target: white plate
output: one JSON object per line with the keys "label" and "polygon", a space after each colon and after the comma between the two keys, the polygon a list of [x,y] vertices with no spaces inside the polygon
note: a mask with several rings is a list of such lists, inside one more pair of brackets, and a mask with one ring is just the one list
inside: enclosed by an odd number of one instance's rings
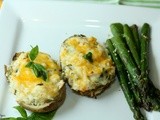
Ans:
{"label": "white plate", "polygon": [[[155,85],[160,88],[160,75],[158,74],[160,71],[160,63],[159,61],[160,57],[159,53],[160,49],[159,45],[160,43],[160,9],[151,9],[135,7],[131,7],[91,3],[65,2],[52,1],[42,0],[18,0],[14,1],[10,0],[5,0],[1,11],[0,20],[0,42],[1,40],[0,49],[0,113],[9,116],[18,116],[18,112],[11,107],[17,105],[16,101],[14,96],[10,94],[4,73],[4,64],[9,64],[14,53],[21,51],[26,51],[30,50],[30,45],[39,45],[41,51],[45,52],[51,55],[54,59],[59,60],[59,51],[61,43],[67,38],[72,35],[77,34],[84,34],[88,36],[95,36],[102,45],[110,35],[109,24],[116,22],[127,23],[130,25],[135,23],[141,27],[144,22],[148,22],[152,27],[152,37],[150,55],[150,66],[151,70],[150,72],[152,80],[154,80]],[[67,97],[65,102],[55,115],[54,120],[133,120],[132,113],[129,108],[122,91],[117,80],[111,87],[111,88],[106,91],[97,99],[93,99],[76,95],[69,90],[71,89],[67,89]],[[145,112],[149,120],[160,120],[160,113],[156,112],[148,113]]]}

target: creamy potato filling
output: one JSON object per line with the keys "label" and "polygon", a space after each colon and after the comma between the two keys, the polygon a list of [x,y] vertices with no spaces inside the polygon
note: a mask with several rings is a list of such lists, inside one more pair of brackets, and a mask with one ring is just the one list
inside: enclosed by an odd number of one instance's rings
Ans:
{"label": "creamy potato filling", "polygon": [[28,54],[30,52],[26,52],[20,53],[20,56],[14,61],[11,64],[8,68],[8,72],[6,74],[7,78],[8,77],[10,84],[11,91],[15,94],[16,94],[16,97],[17,101],[22,101],[29,105],[33,105],[38,106],[45,104],[44,103],[53,101],[55,97],[59,94],[59,90],[61,89],[64,84],[63,80],[61,80],[60,73],[60,68],[55,61],[53,61],[49,55],[40,52],[34,61],[34,62],[42,65],[46,68],[48,75],[48,79],[49,80],[45,81],[40,77],[36,77],[32,69],[31,69],[27,67],[26,66],[29,61]]}
{"label": "creamy potato filling", "polygon": [[[92,37],[86,38],[88,37],[82,36],[74,36],[72,37],[71,37],[65,41],[61,48],[60,57],[63,73],[65,78],[67,78],[70,85],[71,85],[72,89],[77,90],[84,91],[94,89],[98,86],[107,84],[110,81],[108,81],[111,76],[113,77],[115,73],[115,68],[111,59],[108,55],[103,47],[97,42],[96,38]],[[86,57],[83,57],[89,53],[93,55],[92,56],[93,62],[90,61],[84,58]]]}

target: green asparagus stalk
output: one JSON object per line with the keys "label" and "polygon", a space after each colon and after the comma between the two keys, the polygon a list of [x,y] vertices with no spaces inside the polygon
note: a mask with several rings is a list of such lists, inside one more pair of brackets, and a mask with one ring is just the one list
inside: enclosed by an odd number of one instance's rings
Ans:
{"label": "green asparagus stalk", "polygon": [[140,67],[140,57],[139,57],[137,49],[136,44],[134,40],[134,37],[130,28],[126,23],[123,27],[124,31],[124,36],[127,44],[129,48],[136,63],[138,67],[139,69]]}
{"label": "green asparagus stalk", "polygon": [[140,34],[141,38],[141,42],[140,40],[141,45],[140,43],[141,52],[140,57],[141,55],[141,59],[140,63],[141,62],[140,66],[141,74],[141,81],[145,88],[144,91],[145,89],[146,94],[144,95],[144,99],[148,99],[148,98],[147,94],[149,89],[148,76],[148,61],[149,63],[148,58],[148,49],[149,45],[150,33],[150,27],[146,22],[142,27],[141,32],[141,36]]}
{"label": "green asparagus stalk", "polygon": [[[133,34],[134,40],[136,44],[137,51],[140,51],[140,42],[139,37],[138,26],[135,24],[133,24],[130,28]],[[140,56],[140,55],[139,54],[139,56]]]}
{"label": "green asparagus stalk", "polygon": [[133,80],[135,85],[139,86],[140,89],[142,86],[142,85],[138,83],[140,83],[140,79],[141,75],[140,77],[140,72],[135,63],[133,59],[132,60],[132,56],[131,54],[127,48],[126,43],[125,45],[124,39],[120,36],[116,36],[111,39],[111,40],[119,55],[125,66],[127,70],[131,76]]}
{"label": "green asparagus stalk", "polygon": [[[138,39],[138,32],[137,27],[134,26],[134,30],[133,28],[131,29],[126,23],[123,27],[123,31],[122,28],[122,24],[118,23],[115,23],[111,25],[111,30],[114,36],[111,40],[122,62],[122,63],[129,74],[130,79],[128,78],[130,80],[132,89],[130,90],[134,93],[135,99],[139,95],[140,95],[140,103],[142,103],[142,106],[148,111],[155,110],[160,111],[160,90],[157,89],[153,84],[149,77],[148,68],[148,49],[150,38],[150,29],[149,24],[145,23],[142,28],[141,33],[141,40],[135,39],[137,37]],[[140,54],[138,54],[138,49],[140,49]],[[136,44],[140,42],[140,46],[139,44]],[[135,89],[137,86],[137,92],[136,89]],[[135,94],[135,93],[139,93],[139,94]],[[124,39],[123,37],[124,35]]]}
{"label": "green asparagus stalk", "polygon": [[[137,86],[133,84],[135,83],[133,82],[130,74],[128,72],[128,77],[131,89],[135,97],[137,103],[139,107],[142,107],[142,103],[141,96],[139,90],[138,88],[137,90]],[[121,60],[121,62],[122,62],[122,61]]]}
{"label": "green asparagus stalk", "polygon": [[134,118],[136,119],[134,120],[145,120],[145,119],[141,112],[139,108],[136,100],[134,95],[133,94],[132,89],[131,91],[130,87],[128,83],[129,81],[128,79],[126,70],[124,69],[124,65],[123,65],[121,60],[117,54],[116,53],[114,46],[113,47],[112,43],[110,39],[106,41],[106,45],[116,65],[116,67],[117,73],[121,88],[122,88],[124,94],[129,105],[131,110],[132,110]]}
{"label": "green asparagus stalk", "polygon": [[115,36],[117,37],[113,37],[111,40],[119,55],[123,63],[131,77],[134,84],[137,88],[138,91],[139,89],[139,93],[141,97],[142,102],[142,106],[148,111],[152,110],[151,109],[151,103],[150,103],[151,101],[149,97],[147,95],[146,89],[147,89],[146,85],[142,82],[144,81],[145,81],[145,80],[141,78],[141,75],[139,70],[134,61],[134,59],[132,59],[132,56],[130,52],[128,52],[128,49],[125,43],[125,40],[120,36]]}
{"label": "green asparagus stalk", "polygon": [[148,70],[149,72],[148,66],[149,68],[149,60],[148,56],[149,50],[150,34],[150,27],[148,23],[144,23],[143,27],[142,25],[141,36],[141,42],[140,40],[141,46],[140,44],[141,50],[141,75],[144,81],[143,80],[143,84],[149,89],[145,89],[149,91],[145,91],[148,93],[148,97],[150,97],[152,109],[155,110],[160,110],[160,92],[153,84],[149,77],[149,73]]}
{"label": "green asparagus stalk", "polygon": [[141,67],[140,65],[141,73],[142,77],[144,77],[148,76],[148,72],[149,62],[148,56],[149,48],[150,34],[150,28],[149,24],[145,23],[142,27],[141,34],[141,42],[140,40],[141,44]]}
{"label": "green asparagus stalk", "polygon": [[114,36],[121,35],[123,35],[123,25],[120,23],[114,23],[110,25],[111,31]]}

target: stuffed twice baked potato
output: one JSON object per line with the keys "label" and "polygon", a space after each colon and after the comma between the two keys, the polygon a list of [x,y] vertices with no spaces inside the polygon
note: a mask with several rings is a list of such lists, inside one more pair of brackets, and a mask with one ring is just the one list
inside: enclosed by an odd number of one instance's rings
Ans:
{"label": "stuffed twice baked potato", "polygon": [[61,71],[59,66],[48,54],[40,52],[38,52],[38,45],[29,52],[24,52],[16,53],[13,58],[11,64],[7,66],[5,66],[5,73],[7,80],[8,80],[11,92],[16,96],[16,101],[23,107],[33,112],[48,112],[56,109],[60,107],[63,103],[65,99],[66,95],[66,90],[64,81],[61,78]]}
{"label": "stuffed twice baked potato", "polygon": [[83,35],[75,35],[70,37],[64,41],[61,47],[60,54],[60,64],[62,68],[62,74],[63,78],[68,84],[73,91],[81,95],[92,97],[96,98],[97,95],[101,94],[104,90],[108,88],[114,80],[115,76],[115,67],[112,60],[103,47],[97,42],[96,38],[92,37],[87,37]]}

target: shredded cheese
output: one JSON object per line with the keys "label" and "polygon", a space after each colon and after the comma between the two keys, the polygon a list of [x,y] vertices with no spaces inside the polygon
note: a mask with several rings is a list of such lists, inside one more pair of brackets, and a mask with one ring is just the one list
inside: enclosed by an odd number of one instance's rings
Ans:
{"label": "shredded cheese", "polygon": [[60,68],[55,61],[53,61],[49,55],[44,53],[39,53],[34,62],[40,64],[44,66],[48,72],[48,80],[47,82],[42,79],[43,78],[37,77],[36,77],[32,69],[31,69],[25,66],[29,62],[28,53],[28,52],[24,53],[20,53],[20,55],[16,60],[12,62],[10,67],[9,68],[12,73],[8,76],[10,80],[10,86],[11,90],[16,96],[17,101],[23,101],[27,104],[38,106],[38,105],[42,105],[48,100],[54,100],[54,99],[59,93],[59,91],[64,84],[64,83],[60,78]]}
{"label": "shredded cheese", "polygon": [[[107,72],[106,74],[110,75],[114,75],[115,73],[115,68],[111,59],[106,53],[103,47],[97,42],[96,38],[92,37],[86,38],[88,37],[83,37],[73,36],[66,40],[64,44],[62,46],[60,54],[61,64],[62,62],[62,68],[65,74],[65,76],[70,80],[68,80],[72,87],[72,89],[77,90],[84,91],[96,88],[98,83],[98,85],[107,84],[108,81],[104,79],[105,80],[98,81],[98,80],[100,76],[104,71],[103,72],[104,68]],[[93,63],[91,63],[83,57],[83,56],[89,52],[90,52],[92,53]],[[72,66],[70,69],[68,66],[68,65]]]}

